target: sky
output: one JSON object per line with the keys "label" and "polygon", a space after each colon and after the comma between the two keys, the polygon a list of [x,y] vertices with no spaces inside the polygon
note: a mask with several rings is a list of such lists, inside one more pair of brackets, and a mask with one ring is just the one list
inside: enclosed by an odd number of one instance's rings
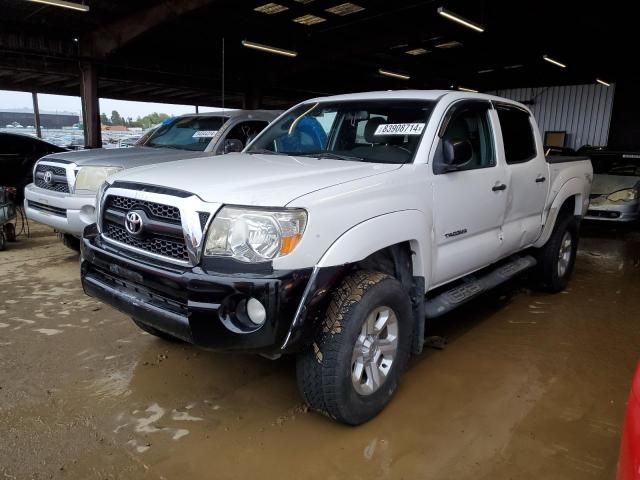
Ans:
{"label": "sky", "polygon": [[[194,113],[196,108],[192,105],[179,105],[143,102],[137,102],[100,98],[100,111],[110,116],[113,110],[117,110],[121,116],[126,118],[131,117],[135,120],[138,116],[142,117],[153,112],[175,115],[186,113]],[[43,94],[38,94],[38,102],[40,111],[63,111],[81,114],[81,104],[80,97]],[[32,108],[32,96],[30,92],[20,92],[0,90],[0,109]],[[220,110],[215,107],[200,107],[200,112],[206,112]]]}

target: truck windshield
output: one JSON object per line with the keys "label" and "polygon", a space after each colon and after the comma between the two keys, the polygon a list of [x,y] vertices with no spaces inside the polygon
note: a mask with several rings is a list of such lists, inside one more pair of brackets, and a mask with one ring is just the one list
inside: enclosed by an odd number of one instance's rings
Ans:
{"label": "truck windshield", "polygon": [[227,120],[227,117],[207,116],[186,116],[166,120],[151,133],[144,143],[144,145],[150,147],[171,148],[195,151],[204,151],[211,141],[217,132]]}
{"label": "truck windshield", "polygon": [[269,126],[248,148],[247,153],[267,153],[285,155],[291,155],[382,163],[402,164],[411,162],[419,145],[435,102],[418,100],[368,100],[364,101],[351,101],[308,103],[300,105]]}

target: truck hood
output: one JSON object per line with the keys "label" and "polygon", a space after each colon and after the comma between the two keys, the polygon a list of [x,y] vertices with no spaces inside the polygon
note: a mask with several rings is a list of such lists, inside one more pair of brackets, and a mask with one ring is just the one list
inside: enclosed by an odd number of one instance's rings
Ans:
{"label": "truck hood", "polygon": [[640,183],[640,177],[636,176],[610,175],[604,174],[595,174],[591,190],[591,194],[607,195],[620,190],[631,188]]}
{"label": "truck hood", "polygon": [[245,205],[268,206],[284,206],[298,197],[321,189],[355,180],[396,170],[402,166],[397,164],[382,164],[278,155],[262,155],[238,153],[233,153],[221,156],[186,160],[138,168],[119,173],[110,178],[111,181],[120,180],[169,187],[193,193],[206,202]]}
{"label": "truck hood", "polygon": [[155,148],[139,146],[129,148],[107,149],[102,148],[60,153],[47,156],[46,159],[54,160],[58,159],[72,162],[79,166],[112,166],[117,167],[130,168],[196,157],[208,156],[212,155],[202,152],[196,152],[167,148]]}

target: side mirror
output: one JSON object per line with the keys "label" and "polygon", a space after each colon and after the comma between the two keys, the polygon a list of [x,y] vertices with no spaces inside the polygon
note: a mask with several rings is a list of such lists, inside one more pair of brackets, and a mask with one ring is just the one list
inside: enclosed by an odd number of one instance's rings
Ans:
{"label": "side mirror", "polygon": [[235,139],[225,139],[223,146],[223,154],[238,152],[242,152],[244,146],[241,140]]}
{"label": "side mirror", "polygon": [[473,152],[471,143],[466,139],[453,138],[455,139],[447,139],[442,141],[442,149],[438,160],[435,165],[435,173],[440,174],[458,170],[466,164],[472,159]]}

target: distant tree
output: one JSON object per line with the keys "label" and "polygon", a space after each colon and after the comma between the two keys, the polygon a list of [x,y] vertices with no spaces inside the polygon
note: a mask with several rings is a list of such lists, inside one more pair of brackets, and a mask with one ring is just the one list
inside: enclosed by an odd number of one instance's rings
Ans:
{"label": "distant tree", "polygon": [[114,110],[113,109],[111,116],[111,123],[114,125],[123,125],[123,120],[118,111]]}
{"label": "distant tree", "polygon": [[101,113],[100,118],[101,124],[106,125],[110,125],[111,123],[111,122],[105,113]]}

